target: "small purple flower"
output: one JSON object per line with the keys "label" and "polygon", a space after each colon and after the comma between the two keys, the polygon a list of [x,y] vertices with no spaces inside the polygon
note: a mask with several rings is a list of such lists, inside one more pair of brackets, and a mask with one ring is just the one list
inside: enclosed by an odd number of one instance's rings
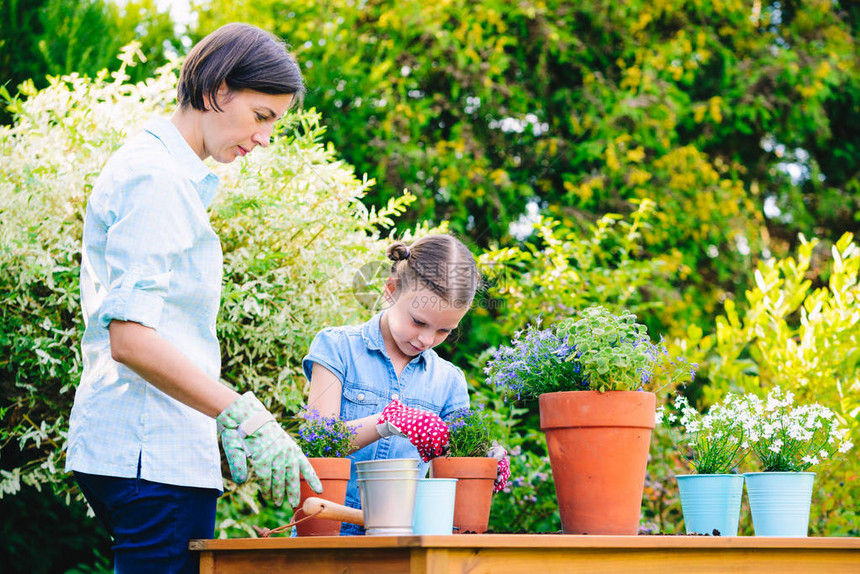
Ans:
{"label": "small purple flower", "polygon": [[539,319],[536,323],[528,325],[525,330],[515,333],[510,345],[503,346],[495,350],[485,369],[488,382],[505,390],[505,398],[512,396],[518,398],[536,396],[542,392],[557,390],[566,385],[577,386],[581,379],[576,350],[569,345],[566,338],[558,336],[554,329],[539,330]]}
{"label": "small purple flower", "polygon": [[483,405],[477,405],[472,408],[463,408],[449,414],[446,418],[450,433],[449,446],[449,456],[484,456],[490,448],[491,442],[491,433],[494,423],[490,414],[485,409]]}
{"label": "small purple flower", "polygon": [[354,438],[358,430],[335,416],[324,417],[315,409],[305,409],[296,417],[301,420],[297,432],[298,437],[296,442],[307,457],[342,457],[347,455],[352,449]]}

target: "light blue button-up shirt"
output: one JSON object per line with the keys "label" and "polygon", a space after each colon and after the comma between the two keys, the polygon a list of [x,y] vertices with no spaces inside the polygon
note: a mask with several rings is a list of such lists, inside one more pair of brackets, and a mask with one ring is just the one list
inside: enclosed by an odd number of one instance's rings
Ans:
{"label": "light blue button-up shirt", "polygon": [[[381,312],[363,325],[328,328],[317,334],[303,360],[303,367],[306,377],[310,380],[314,363],[318,363],[333,373],[342,382],[341,420],[353,420],[380,413],[391,400],[398,399],[408,406],[432,412],[446,418],[455,411],[469,406],[466,380],[462,370],[442,358],[432,349],[426,350],[410,361],[398,377],[385,347],[380,327]],[[408,439],[393,436],[378,440],[350,455],[353,461],[399,458],[420,458],[417,449]],[[361,508],[354,462],[345,503],[354,508]],[[344,523],[343,533],[357,533],[361,530]],[[428,464],[420,461],[420,476],[425,475]]]}
{"label": "light blue button-up shirt", "polygon": [[223,489],[215,420],[167,396],[111,357],[108,325],[113,319],[136,322],[155,329],[159,336],[171,343],[212,378],[219,379],[221,354],[216,336],[216,319],[221,297],[222,255],[219,239],[210,226],[207,208],[217,192],[218,178],[193,151],[176,128],[167,118],[152,118],[146,126],[145,131],[129,140],[108,162],[97,181],[88,202],[84,226],[80,282],[85,331],[82,342],[83,372],[70,417],[66,470],[116,477],[136,477],[139,463],[141,479],[175,485]]}

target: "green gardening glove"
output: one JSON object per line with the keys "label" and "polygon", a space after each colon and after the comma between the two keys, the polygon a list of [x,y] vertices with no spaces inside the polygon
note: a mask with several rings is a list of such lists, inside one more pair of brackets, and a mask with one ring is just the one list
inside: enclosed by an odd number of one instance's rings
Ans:
{"label": "green gardening glove", "polygon": [[300,503],[299,471],[314,491],[321,494],[322,486],[314,470],[301,450],[287,433],[280,426],[253,393],[247,392],[235,401],[216,417],[220,436],[233,478],[238,483],[243,483],[248,479],[247,457],[251,458],[256,474],[262,482],[264,494],[271,497],[278,506],[283,503],[286,489],[288,503],[295,508]]}

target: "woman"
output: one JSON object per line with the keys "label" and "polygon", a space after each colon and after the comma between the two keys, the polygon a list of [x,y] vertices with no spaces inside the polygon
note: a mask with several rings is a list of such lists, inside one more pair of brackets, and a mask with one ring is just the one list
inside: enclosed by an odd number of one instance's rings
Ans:
{"label": "woman", "polygon": [[220,300],[222,257],[219,240],[210,226],[207,211],[219,181],[203,162],[209,157],[226,164],[268,144],[274,125],[304,91],[300,70],[281,41],[256,27],[231,23],[213,32],[192,49],[182,66],[178,88],[178,107],[170,118],[151,118],[144,132],[130,139],[107,163],[89,198],[84,226],[81,273],[82,304],[86,326],[82,344],[84,369],[71,414],[66,469],[72,471],[91,507],[113,537],[116,572],[197,572],[197,558],[187,550],[188,539],[213,537],[216,502],[222,488],[216,421],[235,481],[247,479],[246,453],[250,456],[265,493],[281,505],[286,491],[290,504],[298,504],[299,471],[319,493],[317,476],[298,447],[250,392],[241,396],[219,382],[220,354],[215,327]]}

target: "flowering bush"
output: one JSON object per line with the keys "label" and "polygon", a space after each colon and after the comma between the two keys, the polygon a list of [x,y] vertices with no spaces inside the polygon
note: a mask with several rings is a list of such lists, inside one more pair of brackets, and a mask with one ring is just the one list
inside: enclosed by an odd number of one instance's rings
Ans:
{"label": "flowering bush", "polygon": [[576,390],[641,390],[654,387],[655,373],[667,374],[671,383],[685,376],[694,377],[696,365],[690,365],[684,360],[671,357],[665,347],[651,342],[644,325],[637,323],[635,315],[627,311],[615,316],[602,306],[592,306],[581,311],[578,319],[567,319],[546,330],[541,331],[531,326],[527,327],[524,338],[520,333],[516,334],[510,346],[501,346],[488,362],[485,371],[489,382],[505,388],[518,397],[535,397],[548,392]]}
{"label": "flowering bush", "polygon": [[315,409],[310,409],[301,412],[298,416],[302,420],[297,431],[298,436],[296,442],[308,458],[344,457],[350,453],[353,447],[355,437],[358,430],[336,416],[324,417]]}
{"label": "flowering bush", "polygon": [[712,405],[707,413],[703,415],[689,404],[688,399],[682,395],[677,395],[674,401],[674,412],[667,412],[661,407],[659,414],[663,422],[668,425],[679,422],[682,435],[680,442],[682,447],[681,452],[697,474],[722,474],[729,473],[748,455],[748,450],[745,446],[746,431],[743,421],[744,405],[742,397],[729,393],[723,402]]}
{"label": "flowering bush", "polygon": [[845,453],[854,445],[847,437],[847,431],[831,410],[819,404],[795,405],[793,392],[784,392],[778,387],[774,387],[763,401],[760,397],[750,394],[744,396],[744,410],[741,414],[748,437],[749,448],[758,457],[765,472],[803,471],[822,462],[836,453]]}
{"label": "flowering bush", "polygon": [[466,408],[456,411],[446,419],[450,434],[448,449],[448,456],[457,457],[482,457],[487,455],[491,445],[491,430],[493,425],[492,418],[481,406],[472,409]]}

